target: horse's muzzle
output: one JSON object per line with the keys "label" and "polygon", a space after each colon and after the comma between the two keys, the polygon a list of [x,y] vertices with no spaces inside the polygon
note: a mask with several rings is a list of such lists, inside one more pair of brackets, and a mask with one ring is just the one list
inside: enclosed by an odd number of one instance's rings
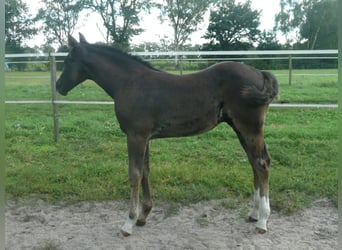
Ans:
{"label": "horse's muzzle", "polygon": [[66,96],[68,93],[68,91],[63,89],[58,80],[56,83],[56,89],[58,93],[64,96]]}

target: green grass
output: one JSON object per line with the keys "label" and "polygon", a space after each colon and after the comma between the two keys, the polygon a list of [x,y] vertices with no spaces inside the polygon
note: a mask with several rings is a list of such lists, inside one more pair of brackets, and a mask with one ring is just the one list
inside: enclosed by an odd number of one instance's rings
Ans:
{"label": "green grass", "polygon": [[[48,105],[7,105],[6,106],[6,157],[7,161],[6,176],[6,191],[8,200],[35,196],[51,202],[65,201],[70,202],[89,200],[129,199],[129,193],[126,140],[125,136],[120,130],[111,105],[60,105],[60,139],[58,143],[53,142],[52,106]],[[297,211],[318,198],[327,197],[337,201],[337,109],[270,108],[265,129],[267,142],[273,161],[270,184],[271,188],[270,194],[272,207],[285,212]],[[208,133],[193,137],[153,140],[151,147],[151,183],[154,200],[160,202],[187,204],[204,200],[228,198],[248,199],[252,194],[253,188],[252,170],[233,130],[224,124],[221,125]],[[35,100],[49,98],[50,85],[45,81],[39,82],[23,79],[10,78],[6,82],[6,99],[28,99]],[[89,82],[70,92],[69,100],[109,100],[101,90]],[[335,87],[315,83],[322,93],[327,88],[331,88],[332,93],[337,92],[337,83],[333,83]],[[330,98],[325,97],[317,102],[333,103],[335,98],[333,93]],[[293,102],[302,102],[303,95],[298,95]],[[281,82],[281,88],[286,92],[286,83]],[[312,88],[308,88],[302,92],[310,92]],[[288,89],[295,88],[294,82]],[[9,73],[15,75],[19,73]]]}
{"label": "green grass", "polygon": [[276,74],[281,88],[280,98],[279,98],[278,102],[291,103],[337,103],[338,96],[337,85],[337,70],[294,70],[293,73],[291,85],[289,85],[289,77],[287,71],[275,71],[272,73]]}

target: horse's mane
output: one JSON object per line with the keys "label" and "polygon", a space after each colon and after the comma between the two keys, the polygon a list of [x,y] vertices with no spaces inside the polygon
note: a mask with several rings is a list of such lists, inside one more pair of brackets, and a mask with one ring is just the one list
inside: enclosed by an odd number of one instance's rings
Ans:
{"label": "horse's mane", "polygon": [[106,53],[106,55],[116,60],[117,60],[118,57],[122,57],[124,59],[130,59],[143,65],[150,69],[157,71],[161,71],[157,69],[148,62],[137,56],[133,55],[130,54],[118,49],[107,45],[99,44],[89,44],[91,47],[100,51],[102,51]]}

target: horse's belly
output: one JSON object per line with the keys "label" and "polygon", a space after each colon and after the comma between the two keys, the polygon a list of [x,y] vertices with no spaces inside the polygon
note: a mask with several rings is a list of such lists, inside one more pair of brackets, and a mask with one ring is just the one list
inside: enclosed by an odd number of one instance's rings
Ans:
{"label": "horse's belly", "polygon": [[206,116],[202,117],[195,117],[187,119],[177,120],[178,119],[161,121],[155,129],[152,135],[152,138],[178,137],[185,136],[189,136],[198,134],[203,133],[212,129],[218,124],[218,120],[215,115],[210,117]]}

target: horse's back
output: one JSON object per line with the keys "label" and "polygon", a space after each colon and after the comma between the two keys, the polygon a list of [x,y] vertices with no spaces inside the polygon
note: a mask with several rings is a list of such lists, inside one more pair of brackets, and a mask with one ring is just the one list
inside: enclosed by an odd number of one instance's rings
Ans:
{"label": "horse's back", "polygon": [[221,62],[214,65],[208,68],[208,70],[212,71],[219,75],[221,79],[226,80],[226,82],[230,82],[231,84],[235,82],[241,85],[242,84],[248,84],[252,82],[256,82],[256,84],[260,84],[258,83],[263,80],[263,77],[261,71],[251,66],[236,62],[232,62],[226,61],[228,62]]}

